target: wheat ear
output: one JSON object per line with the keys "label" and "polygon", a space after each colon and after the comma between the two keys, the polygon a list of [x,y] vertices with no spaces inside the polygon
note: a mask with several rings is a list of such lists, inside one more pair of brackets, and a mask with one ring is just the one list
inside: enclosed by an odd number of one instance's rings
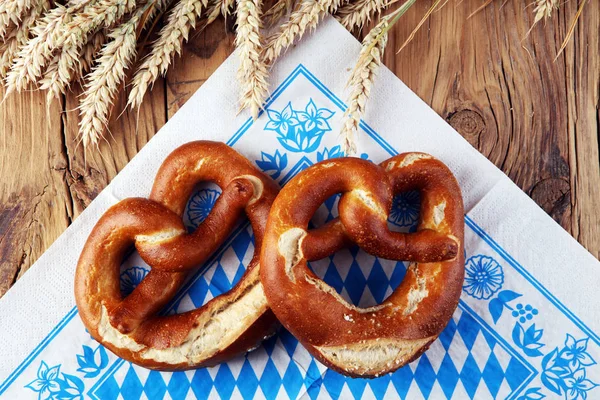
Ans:
{"label": "wheat ear", "polygon": [[242,109],[249,108],[253,119],[257,118],[262,105],[266,98],[268,93],[268,86],[267,82],[268,70],[266,65],[261,58],[262,48],[261,25],[261,0],[238,0],[236,12],[237,14],[237,32],[235,41],[240,61],[240,65],[238,71],[238,81],[241,87],[240,105]]}
{"label": "wheat ear", "polygon": [[17,53],[19,48],[25,45],[30,36],[31,30],[37,18],[43,14],[50,6],[50,1],[44,1],[39,3],[31,9],[29,10],[29,14],[23,19],[18,27],[15,27],[0,46],[0,77],[5,78],[14,58]]}
{"label": "wheat ear", "polygon": [[535,16],[533,26],[543,19],[547,19],[551,17],[554,10],[557,10],[559,6],[559,0],[536,0],[535,4],[534,13]]}
{"label": "wheat ear", "polygon": [[9,26],[22,26],[21,19],[29,17],[24,14],[33,7],[37,8],[43,6],[44,1],[36,0],[38,1],[26,0],[5,0],[0,3],[0,40],[5,39],[10,31]]}
{"label": "wheat ear", "polygon": [[181,50],[183,41],[188,39],[190,29],[195,26],[197,18],[200,18],[203,8],[207,8],[207,0],[180,0],[173,8],[168,16],[166,24],[161,30],[158,38],[153,45],[151,52],[144,60],[136,72],[132,80],[132,88],[128,97],[128,105],[132,108],[138,107],[142,102],[144,96],[148,89],[160,75],[164,75],[167,71],[174,53],[181,54]]}
{"label": "wheat ear", "polygon": [[96,145],[103,133],[108,123],[109,113],[119,88],[126,77],[126,71],[131,65],[136,56],[136,48],[139,25],[150,21],[151,17],[142,22],[143,15],[156,3],[151,2],[139,8],[132,14],[131,18],[111,31],[108,35],[109,42],[103,47],[92,71],[86,79],[85,90],[80,105],[80,113],[79,134],[86,149],[89,144]]}
{"label": "wheat ear", "polygon": [[372,84],[378,69],[381,64],[383,55],[388,37],[388,31],[409,8],[413,5],[416,0],[408,0],[402,6],[392,13],[382,18],[378,24],[373,28],[363,40],[357,63],[353,69],[347,84],[350,89],[350,95],[347,101],[348,107],[345,113],[345,120],[343,125],[341,134],[343,151],[348,156],[356,155],[356,135],[360,121],[365,112],[367,101],[370,95]]}
{"label": "wheat ear", "polygon": [[81,68],[77,71],[78,75],[75,79],[76,81],[83,76],[83,74],[91,70],[95,59],[97,55],[100,51],[107,40],[107,37],[104,30],[102,30],[95,33],[85,45],[82,50],[81,64]]}
{"label": "wheat ear", "polygon": [[229,14],[234,4],[234,0],[213,0],[212,4],[208,8],[206,15],[206,21],[203,23],[202,28],[203,30],[205,28],[213,22],[221,15],[226,18]]}
{"label": "wheat ear", "polygon": [[72,20],[63,29],[63,33],[57,41],[57,45],[60,49],[58,55],[54,57],[52,64],[47,69],[40,83],[40,89],[48,89],[48,100],[58,97],[63,93],[74,78],[78,76],[76,71],[82,68],[80,59],[84,45],[88,42],[88,38],[97,30],[104,27],[111,27],[127,13],[133,10],[136,4],[135,0],[95,0],[81,12],[75,15]]}
{"label": "wheat ear", "polygon": [[52,55],[52,50],[60,33],[60,27],[72,17],[68,7],[58,5],[48,12],[40,19],[38,19],[36,24],[32,30],[34,37],[27,42],[18,52],[10,71],[8,71],[6,79],[6,95],[15,91],[19,92],[26,88],[40,76],[47,61]]}
{"label": "wheat ear", "polygon": [[268,38],[266,42],[264,58],[265,62],[270,65],[291,45],[298,39],[302,37],[307,30],[315,28],[320,20],[328,13],[334,13],[344,0],[301,0],[291,14],[288,21],[282,24],[279,30]]}
{"label": "wheat ear", "polygon": [[346,4],[339,8],[335,16],[335,17],[347,30],[362,29],[371,19],[371,17],[377,13],[380,13],[392,3],[393,1],[388,2],[388,0],[359,0],[354,2]]}

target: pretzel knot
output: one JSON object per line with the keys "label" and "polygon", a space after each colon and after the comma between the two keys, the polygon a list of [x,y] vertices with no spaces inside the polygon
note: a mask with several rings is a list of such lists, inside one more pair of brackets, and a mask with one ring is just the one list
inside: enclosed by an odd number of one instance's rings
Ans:
{"label": "pretzel knot", "polygon": [[[110,208],[100,219],[87,240],[77,266],[75,281],[76,302],[84,324],[92,336],[122,358],[149,368],[171,370],[212,365],[257,346],[259,342],[274,332],[276,321],[267,304],[259,277],[259,259],[257,251],[239,282],[229,291],[213,299],[202,307],[180,314],[165,316],[157,315],[182,285],[189,271],[206,260],[224,241],[244,211],[250,220],[255,238],[255,249],[260,249],[269,209],[278,191],[277,185],[231,148],[221,143],[199,141],[184,145],[170,154],[159,170],[149,199],[129,198]],[[193,233],[188,234],[182,221],[182,214],[196,184],[203,181],[212,181],[223,189],[208,217]],[[133,244],[143,259],[153,268],[131,294],[123,299],[119,287],[119,271],[121,262]]]}
{"label": "pretzel knot", "polygon": [[[450,319],[458,303],[464,275],[463,232],[464,228],[461,192],[455,178],[445,165],[431,156],[423,153],[406,153],[388,159],[379,166],[357,158],[341,158],[318,163],[299,174],[284,187],[272,205],[261,255],[261,278],[270,307],[283,325],[306,347],[309,352],[327,366],[351,376],[372,377],[391,372],[420,356],[439,335]],[[371,254],[388,259],[412,261],[401,284],[381,305],[361,309],[348,303],[331,287],[317,277],[307,266],[307,262],[325,257],[353,242]],[[395,193],[416,189],[420,191],[421,205],[417,233],[391,232],[386,223]],[[319,206],[329,197],[337,193],[343,193],[338,206],[339,218],[315,230],[307,230],[309,221]]]}

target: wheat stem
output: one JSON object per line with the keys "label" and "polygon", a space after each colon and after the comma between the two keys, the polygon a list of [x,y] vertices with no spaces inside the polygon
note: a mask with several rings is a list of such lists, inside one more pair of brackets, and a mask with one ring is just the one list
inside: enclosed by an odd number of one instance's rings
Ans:
{"label": "wheat stem", "polygon": [[203,8],[207,8],[207,0],[180,0],[173,8],[168,16],[166,24],[159,33],[159,37],[153,45],[151,52],[143,61],[132,80],[132,88],[129,94],[128,101],[128,105],[132,108],[138,107],[142,102],[144,96],[148,89],[156,80],[160,75],[164,75],[167,71],[174,54],[181,54],[181,50],[183,41],[188,39],[190,29],[194,27],[196,23],[196,19],[201,17]]}
{"label": "wheat stem", "polygon": [[[433,12],[438,6],[441,2],[441,0],[435,0],[414,29],[413,30],[397,52],[397,54],[401,52],[406,46],[409,43],[413,40],[415,36],[418,31],[427,20]],[[441,6],[443,7],[446,3]]]}
{"label": "wheat stem", "polygon": [[266,42],[264,60],[269,66],[291,45],[297,40],[301,38],[307,30],[315,28],[320,20],[328,13],[334,13],[344,0],[301,0],[286,22],[281,25],[279,30],[268,38]]}
{"label": "wheat stem", "polygon": [[413,4],[417,0],[408,0],[394,12],[382,18],[378,24],[373,28],[363,40],[357,63],[353,69],[347,84],[350,89],[350,94],[347,101],[348,107],[344,115],[345,119],[341,132],[343,152],[348,156],[356,154],[357,147],[356,142],[356,135],[361,119],[364,115],[368,98],[369,98],[373,82],[381,63],[388,37],[388,31]]}
{"label": "wheat stem", "polygon": [[240,61],[240,65],[238,71],[238,80],[241,86],[240,104],[242,109],[249,108],[253,119],[257,118],[262,105],[268,94],[268,86],[267,82],[268,70],[266,65],[261,57],[262,50],[261,21],[261,0],[237,0],[237,33],[235,41]]}

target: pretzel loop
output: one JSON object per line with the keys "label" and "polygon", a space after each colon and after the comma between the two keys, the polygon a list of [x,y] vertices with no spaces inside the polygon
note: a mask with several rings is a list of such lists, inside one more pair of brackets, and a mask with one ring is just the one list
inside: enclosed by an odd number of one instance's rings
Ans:
{"label": "pretzel loop", "polygon": [[[450,319],[459,299],[464,272],[463,241],[463,207],[458,184],[448,169],[440,162],[427,155],[408,153],[391,158],[382,164],[383,168],[358,158],[344,158],[318,163],[299,174],[284,187],[272,206],[261,256],[261,277],[269,304],[280,321],[315,357],[328,366],[348,375],[370,377],[393,371],[421,354],[439,334]],[[316,276],[307,266],[308,260],[328,255],[350,242],[354,242],[371,254],[391,259],[413,261],[402,283],[382,304],[368,308],[360,308],[348,303],[332,288]],[[421,214],[416,233],[405,234],[389,231],[386,222],[394,194],[407,189],[420,189],[422,201]],[[307,230],[309,220],[322,202],[334,193],[343,193],[338,206],[340,218],[312,232]]]}
{"label": "pretzel loop", "polygon": [[[248,161],[226,145],[214,142],[198,141],[182,146],[169,155],[158,172],[150,199],[127,199],[110,208],[97,223],[85,245],[77,267],[75,293],[80,314],[91,335],[119,356],[149,368],[170,370],[213,365],[236,354],[250,350],[274,331],[277,322],[268,307],[259,278],[259,255],[257,251],[239,282],[230,290],[197,309],[177,315],[156,316],[181,286],[190,270],[207,259],[224,241],[235,225],[243,210],[248,215],[254,232],[256,246],[260,248],[268,211],[278,191],[277,185],[253,167]],[[187,201],[197,183],[204,181],[214,182],[223,189],[210,213],[197,230],[188,235],[181,218]],[[152,269],[129,296],[122,298],[119,288],[119,267],[125,254],[133,244]]]}

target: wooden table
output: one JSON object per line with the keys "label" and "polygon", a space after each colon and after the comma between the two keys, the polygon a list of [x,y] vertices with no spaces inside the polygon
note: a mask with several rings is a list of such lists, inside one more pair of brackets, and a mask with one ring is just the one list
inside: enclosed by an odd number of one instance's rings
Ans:
{"label": "wooden table", "polygon": [[[430,5],[429,0],[416,3],[391,34],[385,64],[487,157],[501,169],[596,257],[600,257],[600,159],[599,155],[600,35],[600,2],[589,2],[570,44],[562,55],[553,61],[578,1],[562,2],[556,18],[535,28],[525,40],[527,30],[532,24],[531,8],[525,8],[529,0],[497,1],[472,18],[466,17],[481,4],[479,0],[452,1],[434,15],[400,55],[395,52]],[[158,82],[142,106],[137,121],[136,114],[127,112],[109,124],[113,138],[101,145],[101,152],[88,154],[86,163],[83,150],[76,140],[78,117],[76,110],[79,87],[46,110],[45,93],[35,92],[11,96],[0,108],[0,296],[24,273],[152,136],[232,52],[234,35],[220,20],[192,39],[165,79]],[[122,110],[126,96],[122,95],[116,106],[115,117]]]}

